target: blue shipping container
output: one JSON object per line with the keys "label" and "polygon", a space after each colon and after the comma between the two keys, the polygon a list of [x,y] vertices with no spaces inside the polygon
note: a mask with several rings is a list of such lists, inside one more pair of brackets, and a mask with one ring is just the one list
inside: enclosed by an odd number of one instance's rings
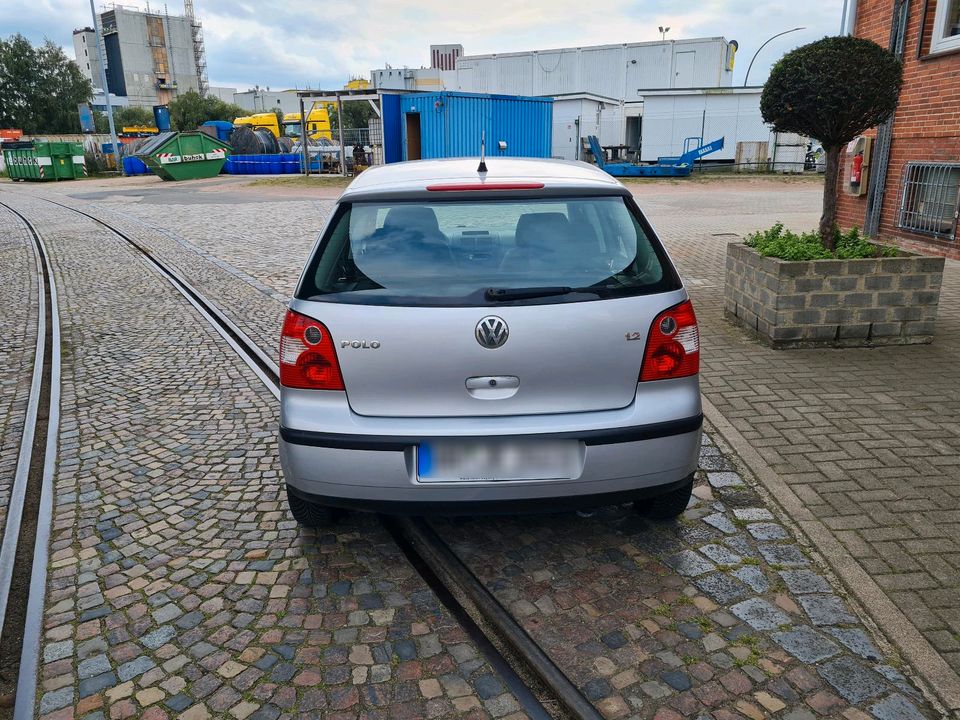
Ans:
{"label": "blue shipping container", "polygon": [[481,131],[485,131],[487,157],[550,157],[552,145],[552,98],[480,94],[452,92],[410,94],[401,96],[399,121],[403,160],[455,157],[477,157],[480,152]]}
{"label": "blue shipping container", "polygon": [[233,123],[226,121],[207,121],[202,124],[205,126],[214,127],[216,131],[216,135],[217,139],[228,143],[233,130]]}

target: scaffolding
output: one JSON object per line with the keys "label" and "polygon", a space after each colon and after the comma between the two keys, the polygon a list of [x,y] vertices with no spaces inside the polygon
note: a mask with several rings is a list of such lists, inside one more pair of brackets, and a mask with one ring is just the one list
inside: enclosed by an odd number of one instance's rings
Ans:
{"label": "scaffolding", "polygon": [[185,14],[190,21],[194,56],[196,69],[198,88],[199,93],[203,98],[207,94],[209,86],[206,63],[202,24],[196,17],[194,11],[193,0],[184,0],[184,10]]}

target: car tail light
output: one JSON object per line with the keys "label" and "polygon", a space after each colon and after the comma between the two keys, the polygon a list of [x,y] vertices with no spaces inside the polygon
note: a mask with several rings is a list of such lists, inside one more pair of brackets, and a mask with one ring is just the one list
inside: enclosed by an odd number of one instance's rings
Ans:
{"label": "car tail light", "polygon": [[699,358],[700,352],[699,333],[695,314],[691,301],[686,301],[661,313],[654,319],[649,332],[639,381],[646,381],[677,378],[698,374],[699,369]]}
{"label": "car tail light", "polygon": [[325,390],[344,390],[343,380],[332,339],[326,327],[320,322],[288,309],[284,322],[280,345],[280,382],[284,387]]}

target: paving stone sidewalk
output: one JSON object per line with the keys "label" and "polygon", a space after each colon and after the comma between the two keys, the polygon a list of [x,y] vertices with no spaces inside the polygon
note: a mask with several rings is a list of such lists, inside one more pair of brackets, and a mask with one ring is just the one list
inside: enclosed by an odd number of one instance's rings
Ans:
{"label": "paving stone sidewalk", "polygon": [[202,719],[353,718],[525,718],[512,694],[492,686],[489,666],[372,516],[353,516],[326,533],[299,530],[287,511],[277,458],[275,401],[211,328],[141,259],[89,220],[24,199],[18,202],[47,236],[60,289],[64,344],[62,422],[38,708],[42,720]]}
{"label": "paving stone sidewalk", "polygon": [[[704,348],[703,392],[873,579],[955,671],[960,671],[960,262],[947,260],[935,339],[932,345],[867,349],[774,351],[754,342],[722,318],[723,269],[727,242],[754,228],[768,226],[783,217],[799,228],[816,224],[816,212],[790,216],[790,204],[778,211],[775,197],[739,201],[735,192],[717,193],[707,202],[692,193],[671,195],[644,188],[637,200],[657,217],[676,217],[678,223],[658,222],[658,228],[684,276],[695,279],[690,288],[696,305]],[[729,213],[715,213],[717,206],[727,206]],[[806,199],[816,209],[816,195]],[[752,203],[754,212],[742,212]]]}
{"label": "paving stone sidewalk", "polygon": [[917,691],[883,653],[846,602],[779,519],[745,483],[707,433],[694,502],[678,523],[645,522],[628,506],[602,509],[590,514],[470,519],[434,522],[439,533],[557,663],[576,682],[606,718],[674,720],[686,717],[723,719],[772,717],[807,720],[825,716],[853,720],[916,720],[937,715],[924,705]]}

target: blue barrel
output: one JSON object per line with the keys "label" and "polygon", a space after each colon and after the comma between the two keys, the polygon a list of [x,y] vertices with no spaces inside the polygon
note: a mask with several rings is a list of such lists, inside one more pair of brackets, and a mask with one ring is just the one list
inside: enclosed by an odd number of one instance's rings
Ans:
{"label": "blue barrel", "polygon": [[171,127],[169,110],[166,105],[154,105],[153,110],[156,126],[160,133],[170,131]]}
{"label": "blue barrel", "polygon": [[150,171],[145,164],[139,157],[133,156],[128,156],[123,158],[122,163],[124,174],[129,176],[134,175],[141,175],[146,174]]}
{"label": "blue barrel", "polygon": [[283,170],[282,157],[280,154],[270,155],[268,160],[269,172],[271,174],[281,174]]}

